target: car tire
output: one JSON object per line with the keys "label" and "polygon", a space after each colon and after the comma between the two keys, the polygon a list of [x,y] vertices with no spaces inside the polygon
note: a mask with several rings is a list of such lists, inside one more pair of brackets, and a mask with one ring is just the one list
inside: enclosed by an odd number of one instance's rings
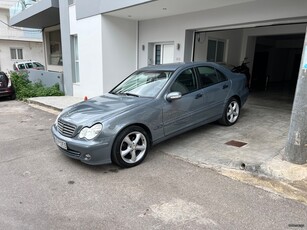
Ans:
{"label": "car tire", "polygon": [[12,100],[15,100],[16,98],[16,94],[14,92],[14,94],[10,96],[11,101]]}
{"label": "car tire", "polygon": [[113,145],[111,158],[114,163],[121,167],[126,168],[133,167],[140,164],[145,158],[149,149],[150,145],[148,135],[144,129],[138,126],[129,126],[121,132],[116,138]]}
{"label": "car tire", "polygon": [[232,96],[227,103],[223,113],[223,117],[219,120],[219,123],[226,126],[230,126],[235,124],[239,118],[240,114],[240,104],[238,100]]}

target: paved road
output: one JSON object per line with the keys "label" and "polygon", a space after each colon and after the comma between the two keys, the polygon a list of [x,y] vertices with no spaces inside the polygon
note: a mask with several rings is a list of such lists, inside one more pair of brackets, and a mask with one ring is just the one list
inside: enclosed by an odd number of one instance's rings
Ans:
{"label": "paved road", "polygon": [[33,108],[21,102],[0,100],[0,229],[143,229],[276,229],[307,229],[307,206],[292,200],[288,200],[260,189],[229,179],[211,170],[198,167],[159,152],[157,148],[153,148],[147,159],[140,166],[129,169],[120,169],[113,165],[99,166],[88,166],[66,157],[61,154],[54,144],[50,132],[50,127],[55,119],[55,115]]}

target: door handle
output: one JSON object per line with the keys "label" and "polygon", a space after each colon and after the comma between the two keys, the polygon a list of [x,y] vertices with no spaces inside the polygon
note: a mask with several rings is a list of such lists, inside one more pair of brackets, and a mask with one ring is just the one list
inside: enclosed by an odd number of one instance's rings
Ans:
{"label": "door handle", "polygon": [[228,87],[228,85],[226,83],[224,86],[223,84],[223,89],[229,88]]}
{"label": "door handle", "polygon": [[195,96],[195,99],[197,99],[203,96],[203,94],[199,93]]}

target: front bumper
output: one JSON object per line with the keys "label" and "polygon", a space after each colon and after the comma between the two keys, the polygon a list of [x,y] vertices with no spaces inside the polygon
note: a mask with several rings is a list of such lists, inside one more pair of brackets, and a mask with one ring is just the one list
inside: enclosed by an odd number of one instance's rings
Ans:
{"label": "front bumper", "polygon": [[62,148],[57,145],[62,152],[67,156],[71,158],[77,159],[87,164],[94,165],[98,165],[111,163],[111,154],[113,141],[114,137],[107,137],[96,140],[87,141],[82,139],[73,138],[69,138],[64,136],[59,133],[54,124],[51,129],[54,138],[55,138],[66,143],[67,149]]}

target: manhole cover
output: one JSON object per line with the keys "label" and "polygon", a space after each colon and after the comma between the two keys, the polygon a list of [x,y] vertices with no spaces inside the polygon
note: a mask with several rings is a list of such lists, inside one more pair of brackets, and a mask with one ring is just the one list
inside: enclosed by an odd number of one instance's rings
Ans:
{"label": "manhole cover", "polygon": [[235,146],[236,147],[241,147],[247,144],[248,143],[233,140],[230,141],[225,143],[227,145]]}

